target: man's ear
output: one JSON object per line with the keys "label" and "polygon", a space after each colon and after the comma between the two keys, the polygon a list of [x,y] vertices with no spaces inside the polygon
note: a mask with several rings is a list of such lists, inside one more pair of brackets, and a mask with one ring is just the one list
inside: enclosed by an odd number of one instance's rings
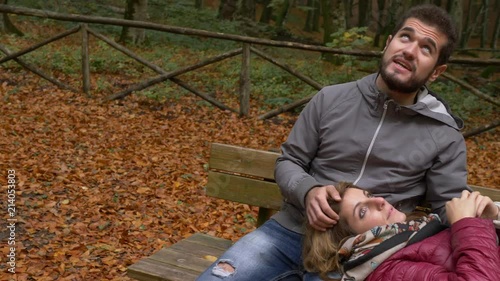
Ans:
{"label": "man's ear", "polygon": [[428,82],[432,82],[436,80],[447,68],[447,66],[448,65],[444,64],[436,67],[435,68],[432,73],[428,80]]}
{"label": "man's ear", "polygon": [[382,49],[382,53],[383,51],[384,53],[387,47],[391,41],[393,37],[392,35],[389,35],[386,41],[386,43],[383,50]]}

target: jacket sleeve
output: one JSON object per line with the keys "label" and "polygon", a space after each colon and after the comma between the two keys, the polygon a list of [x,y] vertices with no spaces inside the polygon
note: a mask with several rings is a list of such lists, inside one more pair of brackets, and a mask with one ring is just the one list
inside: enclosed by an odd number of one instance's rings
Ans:
{"label": "jacket sleeve", "polygon": [[431,168],[427,171],[426,176],[427,189],[426,196],[426,201],[431,204],[432,212],[438,214],[443,222],[447,224],[447,219],[445,211],[445,203],[455,197],[460,197],[461,193],[464,189],[471,191],[467,184],[467,164],[466,147],[464,139],[459,132],[451,128],[447,128],[449,131],[432,132],[433,138],[439,149],[437,156]]}
{"label": "jacket sleeve", "polygon": [[282,144],[281,149],[282,155],[278,157],[275,167],[275,179],[285,200],[290,203],[298,207],[304,208],[304,200],[307,193],[312,187],[322,185],[309,174],[311,161],[315,156],[318,149],[319,139],[319,127],[321,116],[321,105],[322,93],[320,90],[308,103],[299,116],[290,133],[285,143]]}
{"label": "jacket sleeve", "polygon": [[396,254],[381,264],[366,280],[373,281],[377,280],[410,281],[428,281],[451,280],[463,281],[472,280],[497,280],[500,275],[500,247],[498,246],[496,234],[491,220],[472,218],[464,218],[451,226],[451,240],[447,241],[451,248],[451,253],[446,253],[435,251],[435,244],[428,247],[423,243],[429,243],[429,238],[406,248],[407,252],[403,255]]}

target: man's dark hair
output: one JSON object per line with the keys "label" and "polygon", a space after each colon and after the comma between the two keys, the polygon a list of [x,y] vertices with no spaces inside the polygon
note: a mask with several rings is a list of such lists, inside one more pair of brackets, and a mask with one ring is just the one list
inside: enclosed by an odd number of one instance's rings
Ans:
{"label": "man's dark hair", "polygon": [[430,26],[437,28],[439,32],[443,33],[448,38],[446,45],[441,50],[436,65],[441,65],[446,64],[453,51],[454,51],[457,39],[457,33],[455,25],[449,14],[443,9],[437,6],[430,4],[425,4],[423,5],[415,6],[406,11],[399,20],[395,27],[392,34],[393,36],[400,30],[407,19],[414,18]]}

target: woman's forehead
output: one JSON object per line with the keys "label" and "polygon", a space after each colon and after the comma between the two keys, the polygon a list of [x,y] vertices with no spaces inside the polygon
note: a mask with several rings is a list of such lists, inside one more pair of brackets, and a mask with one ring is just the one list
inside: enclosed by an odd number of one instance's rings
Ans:
{"label": "woman's forehead", "polygon": [[355,188],[348,188],[345,192],[341,202],[341,211],[348,212],[346,215],[348,215],[348,213],[352,213],[352,211],[358,202],[362,201],[365,197],[366,199],[365,191],[361,189]]}

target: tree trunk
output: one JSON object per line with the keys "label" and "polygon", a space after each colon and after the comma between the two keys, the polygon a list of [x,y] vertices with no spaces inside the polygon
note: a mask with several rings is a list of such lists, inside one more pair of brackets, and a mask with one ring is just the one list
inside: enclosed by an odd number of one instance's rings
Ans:
{"label": "tree trunk", "polygon": [[489,8],[489,0],[483,0],[483,6],[484,8],[482,18],[481,28],[480,45],[481,48],[484,48],[486,44],[487,37],[488,37],[487,33],[489,24],[488,20]]}
{"label": "tree trunk", "polygon": [[387,37],[389,36],[395,26],[397,19],[398,11],[405,9],[401,0],[389,1],[389,5],[386,9],[386,0],[377,0],[378,5],[378,9],[377,30],[374,39],[373,45],[377,47],[381,44],[384,45]]}
{"label": "tree trunk", "polygon": [[[333,10],[332,3],[334,1],[326,0],[321,0],[321,8],[323,19],[323,43],[326,44],[332,42],[332,38],[331,35],[333,32],[333,15],[332,17]],[[328,61],[332,61],[334,56],[330,53],[323,53],[322,55],[323,59],[327,60]]]}
{"label": "tree trunk", "polygon": [[447,8],[448,13],[449,13],[455,22],[456,24],[457,34],[460,36],[464,27],[463,16],[464,11],[463,6],[464,5],[463,0],[457,0],[455,1],[449,1]]}
{"label": "tree trunk", "polygon": [[344,15],[345,25],[346,30],[347,30],[353,27],[351,19],[352,19],[352,0],[343,0]]}
{"label": "tree trunk", "polygon": [[[127,3],[124,16],[124,19],[142,21],[147,21],[148,17],[147,8],[148,7],[147,0],[127,0]],[[135,44],[142,44],[146,41],[146,36],[145,29],[140,28],[128,27],[123,27],[121,35],[119,41],[124,42],[130,41]]]}
{"label": "tree trunk", "polygon": [[198,9],[202,9],[203,5],[203,1],[201,0],[195,0],[195,8]]}
{"label": "tree trunk", "polygon": [[387,17],[383,31],[384,39],[383,37],[383,41],[385,44],[386,39],[390,34],[395,27],[398,19],[398,12],[402,10],[403,5],[402,0],[393,0],[390,4],[387,15]]}
{"label": "tree trunk", "polygon": [[463,27],[461,35],[460,46],[460,48],[465,48],[465,46],[466,46],[473,29],[471,22],[471,16],[473,12],[473,5],[474,1],[469,1],[469,5],[467,9],[467,13]]}
{"label": "tree trunk", "polygon": [[283,2],[280,8],[276,21],[276,25],[278,28],[282,28],[284,27],[284,23],[286,20],[288,13],[290,5],[290,0],[283,0]]}
{"label": "tree trunk", "polygon": [[220,19],[229,20],[233,20],[238,6],[238,0],[221,0],[219,8],[218,17]]}
{"label": "tree trunk", "polygon": [[359,0],[358,3],[358,27],[361,27],[368,26],[368,19],[369,19],[368,15],[369,15],[368,11],[369,1],[367,0]]}
{"label": "tree trunk", "polygon": [[314,6],[316,10],[316,11],[314,14],[313,22],[312,31],[318,32],[320,29],[321,10],[320,1],[318,0],[314,0]]}
{"label": "tree trunk", "polygon": [[332,11],[333,13],[332,1],[328,0],[321,0],[321,7],[323,19],[323,31],[324,29],[323,38],[323,42],[324,44],[329,43],[332,41],[331,35],[333,32],[333,22]]}
{"label": "tree trunk", "polygon": [[380,38],[381,34],[383,31],[383,20],[385,12],[385,0],[377,0],[378,8],[378,13],[376,25],[377,25],[376,32],[375,37],[374,35],[373,45],[376,47],[380,46]]}
{"label": "tree trunk", "polygon": [[249,19],[253,22],[255,21],[256,13],[256,5],[255,0],[242,0],[241,2],[241,6],[240,13],[242,17]]}
{"label": "tree trunk", "polygon": [[314,13],[316,12],[314,8],[314,4],[315,0],[307,0],[306,4],[307,8],[307,14],[305,24],[303,30],[307,32],[311,32],[312,30],[313,21],[314,17]]}
{"label": "tree trunk", "polygon": [[262,12],[261,15],[259,22],[262,23],[269,24],[270,21],[272,17],[273,10],[272,6],[270,6],[272,0],[264,0],[262,4],[263,6]]}
{"label": "tree trunk", "polygon": [[[497,13],[494,30],[490,44],[490,48],[492,49],[496,49],[497,45],[496,46],[500,33],[500,13]],[[496,1],[495,8],[496,11],[499,11],[500,7],[500,1]]]}
{"label": "tree trunk", "polygon": [[[2,14],[4,13],[0,14],[0,33],[17,34],[15,35],[24,36],[23,32],[18,29],[11,21],[8,15],[9,14]],[[7,5],[8,0],[0,0],[0,4],[4,4]]]}
{"label": "tree trunk", "polygon": [[314,31],[315,32],[319,31],[320,8],[320,4],[319,0],[307,0],[306,4],[308,8],[306,21],[304,27],[304,31],[310,32]]}

